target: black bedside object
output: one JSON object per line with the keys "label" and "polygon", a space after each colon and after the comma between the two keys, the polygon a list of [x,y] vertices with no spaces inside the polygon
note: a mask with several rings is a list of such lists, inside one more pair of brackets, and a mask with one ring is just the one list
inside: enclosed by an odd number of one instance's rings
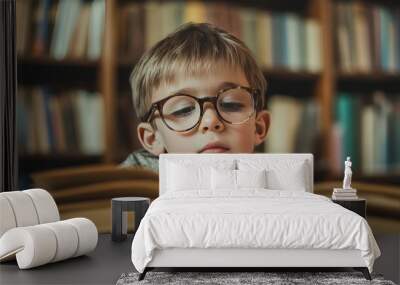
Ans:
{"label": "black bedside object", "polygon": [[345,208],[354,212],[358,214],[364,218],[366,218],[366,199],[345,200],[336,200],[332,199],[333,202],[338,204]]}
{"label": "black bedside object", "polygon": [[112,241],[124,241],[127,237],[127,212],[131,211],[135,212],[135,228],[134,233],[135,233],[150,204],[150,199],[143,197],[121,197],[117,198],[113,198],[111,202],[112,210]]}

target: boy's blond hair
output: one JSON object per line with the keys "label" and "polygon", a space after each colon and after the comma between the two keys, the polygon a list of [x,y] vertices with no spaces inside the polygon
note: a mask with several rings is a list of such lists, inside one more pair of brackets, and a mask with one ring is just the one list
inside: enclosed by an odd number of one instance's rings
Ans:
{"label": "boy's blond hair", "polygon": [[177,73],[182,71],[186,74],[192,76],[205,72],[212,72],[216,62],[221,60],[230,67],[238,67],[242,69],[251,87],[260,90],[258,109],[262,109],[264,105],[264,98],[267,84],[264,76],[253,57],[250,51],[241,40],[229,33],[208,23],[187,23],[178,28],[178,29],[156,44],[143,55],[135,67],[130,77],[134,109],[138,118],[143,118],[146,112],[150,109],[152,93],[159,87],[162,82],[173,82]]}

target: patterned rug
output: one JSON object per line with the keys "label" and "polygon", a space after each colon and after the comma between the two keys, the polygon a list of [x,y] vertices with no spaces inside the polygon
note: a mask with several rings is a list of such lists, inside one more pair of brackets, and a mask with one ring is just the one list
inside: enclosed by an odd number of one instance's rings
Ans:
{"label": "patterned rug", "polygon": [[298,284],[327,284],[331,285],[354,284],[379,284],[396,285],[391,281],[386,280],[380,275],[371,274],[372,281],[366,280],[361,272],[157,272],[151,271],[146,274],[145,280],[138,281],[139,273],[123,273],[116,284],[118,285],[149,284],[155,284],[159,285],[168,284],[221,284],[225,285],[240,284],[283,284],[287,285]]}

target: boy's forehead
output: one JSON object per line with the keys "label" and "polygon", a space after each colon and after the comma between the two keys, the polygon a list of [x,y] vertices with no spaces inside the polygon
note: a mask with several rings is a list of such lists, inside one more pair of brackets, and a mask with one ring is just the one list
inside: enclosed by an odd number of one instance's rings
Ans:
{"label": "boy's forehead", "polygon": [[208,70],[204,70],[197,72],[187,72],[184,70],[179,70],[167,79],[161,80],[161,81],[159,86],[153,90],[152,99],[152,103],[179,92],[186,92],[195,96],[207,93],[209,97],[211,93],[215,93],[220,89],[238,85],[245,86],[249,86],[249,83],[243,70],[239,67],[231,67],[227,65],[219,64]]}

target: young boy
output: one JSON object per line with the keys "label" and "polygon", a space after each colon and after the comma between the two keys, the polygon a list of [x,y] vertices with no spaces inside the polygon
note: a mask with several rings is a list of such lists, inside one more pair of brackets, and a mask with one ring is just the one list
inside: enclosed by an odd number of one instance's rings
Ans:
{"label": "young boy", "polygon": [[162,153],[252,153],[255,146],[264,142],[269,126],[269,113],[263,109],[266,89],[266,81],[250,52],[243,42],[232,35],[214,26],[204,23],[199,24],[187,23],[159,42],[143,55],[131,74],[130,80],[135,111],[141,121],[137,128],[138,137],[144,148],[129,155],[121,166],[140,165],[158,172],[158,156]]}

